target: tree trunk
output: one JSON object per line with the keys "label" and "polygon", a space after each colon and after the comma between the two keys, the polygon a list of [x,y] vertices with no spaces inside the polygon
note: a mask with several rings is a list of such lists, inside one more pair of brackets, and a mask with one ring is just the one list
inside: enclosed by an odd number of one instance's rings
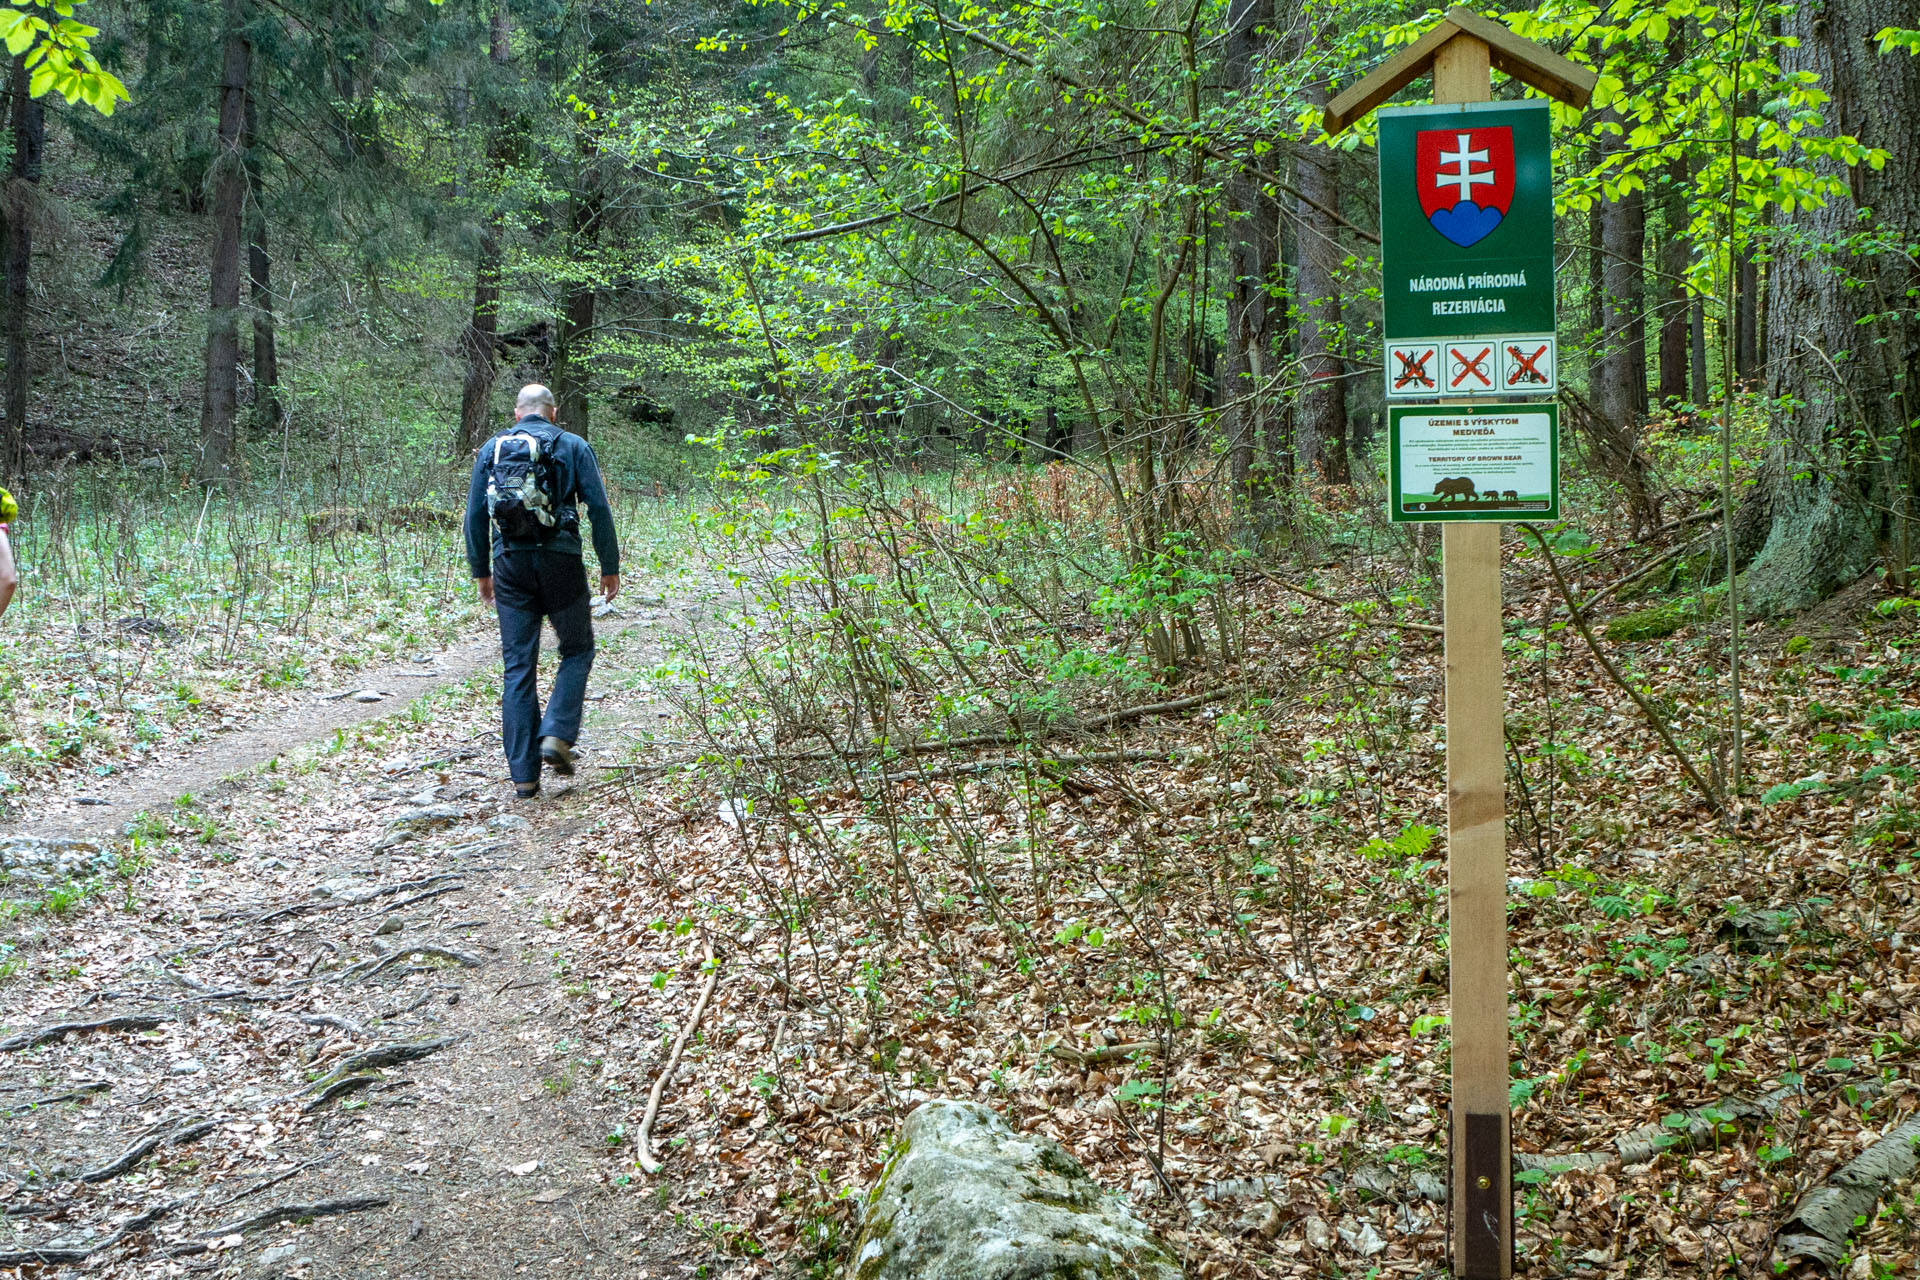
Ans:
{"label": "tree trunk", "polygon": [[561,423],[584,438],[589,432],[590,390],[586,351],[595,323],[597,300],[597,251],[603,218],[603,196],[597,163],[598,145],[592,134],[582,133],[577,141],[578,188],[571,198],[568,216],[569,275],[562,287],[562,304],[555,351],[554,386]]}
{"label": "tree trunk", "polygon": [[1696,294],[1692,297],[1689,310],[1689,335],[1691,354],[1691,400],[1697,407],[1710,404],[1710,384],[1706,338],[1705,297]]}
{"label": "tree trunk", "polygon": [[[1238,546],[1251,547],[1256,539],[1254,477],[1255,452],[1265,414],[1256,393],[1260,356],[1267,340],[1269,323],[1267,309],[1268,268],[1259,218],[1262,205],[1260,182],[1242,168],[1228,174],[1225,190],[1228,291],[1224,359],[1220,361],[1224,382],[1218,390],[1218,401],[1229,406],[1225,419],[1230,477],[1233,536]],[[1267,36],[1261,25],[1263,0],[1229,0],[1225,57],[1225,90],[1230,95],[1244,95],[1252,85],[1253,65]]]}
{"label": "tree trunk", "polygon": [[1659,347],[1659,397],[1662,407],[1689,400],[1690,300],[1684,278],[1691,259],[1691,247],[1685,234],[1687,215],[1688,163],[1682,158],[1669,164],[1663,201],[1664,235],[1660,250],[1662,302]]}
{"label": "tree trunk", "polygon": [[[477,252],[473,309],[460,341],[465,364],[460,422],[450,452],[455,460],[467,457],[492,433],[489,426],[492,393],[496,372],[496,344],[501,287],[502,219],[497,207],[490,205],[483,216]],[[490,60],[497,70],[504,67],[510,58],[511,17],[507,4],[501,0],[493,15],[490,42]],[[503,107],[497,114],[488,145],[488,166],[496,177],[504,173],[510,157],[509,119]]]}
{"label": "tree trunk", "polygon": [[23,60],[14,62],[10,79],[11,123],[13,153],[6,200],[6,396],[7,431],[4,470],[22,476],[26,469],[27,419],[31,372],[29,352],[29,289],[32,255],[32,228],[37,202],[36,193],[41,177],[45,137],[43,104],[29,95],[29,74]]}
{"label": "tree trunk", "polygon": [[[1298,151],[1297,184],[1300,195],[1299,254],[1295,303],[1301,371],[1304,383],[1296,432],[1302,467],[1315,468],[1328,484],[1350,484],[1344,368],[1336,346],[1342,317],[1336,274],[1344,256],[1331,226],[1314,206],[1339,212],[1337,153],[1323,147],[1303,146]],[[1324,107],[1328,98],[1324,87],[1315,87],[1305,94],[1310,105]]]}
{"label": "tree trunk", "polygon": [[[1589,266],[1594,348],[1588,371],[1588,393],[1584,398],[1571,390],[1565,392],[1574,429],[1586,439],[1595,465],[1619,486],[1635,540],[1658,521],[1641,434],[1647,403],[1644,307],[1644,203],[1638,191],[1617,201],[1600,200],[1592,206]],[[1603,137],[1598,144],[1597,163],[1605,163],[1610,152],[1622,145],[1617,138]]]}
{"label": "tree trunk", "polygon": [[235,431],[239,353],[240,259],[247,176],[242,145],[251,53],[238,0],[229,0],[223,49],[214,171],[214,243],[210,273],[210,304],[207,330],[198,473],[203,482],[217,483],[231,476],[236,466]]}
{"label": "tree trunk", "polygon": [[1594,368],[1592,395],[1595,409],[1617,426],[1638,428],[1645,396],[1644,255],[1644,204],[1638,191],[1617,200],[1599,204],[1602,265],[1600,357]]}
{"label": "tree trunk", "polygon": [[1735,377],[1743,384],[1750,383],[1758,369],[1757,339],[1758,272],[1750,252],[1741,252],[1737,262],[1735,317]]}
{"label": "tree trunk", "polygon": [[1643,192],[1633,192],[1616,201],[1602,201],[1595,206],[1600,259],[1600,320],[1597,355],[1590,367],[1590,415],[1584,418],[1586,429],[1601,447],[1597,459],[1610,477],[1620,484],[1635,539],[1659,521],[1640,437],[1648,406],[1644,303],[1645,204]]}
{"label": "tree trunk", "polygon": [[264,177],[260,153],[255,93],[249,91],[245,105],[244,142],[249,199],[247,210],[249,292],[252,311],[253,428],[262,432],[276,430],[281,420],[281,407],[278,396],[277,341],[272,293],[267,217],[264,202]]}
{"label": "tree trunk", "polygon": [[[1920,150],[1909,144],[1920,132],[1920,58],[1874,51],[1872,35],[1893,19],[1886,0],[1831,0],[1786,9],[1781,26],[1797,45],[1780,48],[1782,74],[1813,73],[1830,96],[1821,136],[1851,136],[1891,152],[1886,167],[1844,169],[1831,159],[1810,157],[1797,161],[1850,182],[1853,199],[1832,199],[1822,208],[1801,208],[1777,225],[1768,279],[1768,395],[1776,404],[1763,499],[1768,518],[1763,542],[1747,573],[1743,597],[1756,614],[1775,614],[1807,605],[1837,590],[1880,563],[1894,586],[1911,591],[1912,527],[1920,410],[1920,322],[1907,302],[1920,277],[1909,257],[1873,249],[1920,239]],[[1854,255],[1830,249],[1876,223],[1882,235]]]}

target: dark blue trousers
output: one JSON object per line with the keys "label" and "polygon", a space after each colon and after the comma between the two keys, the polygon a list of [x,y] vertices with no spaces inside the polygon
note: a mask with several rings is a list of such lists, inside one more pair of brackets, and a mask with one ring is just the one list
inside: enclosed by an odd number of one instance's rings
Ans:
{"label": "dark blue trousers", "polygon": [[[534,782],[540,777],[539,739],[550,735],[571,744],[577,742],[587,682],[595,651],[591,614],[591,597],[582,556],[533,550],[506,551],[494,559],[494,585],[504,664],[502,696],[503,744],[512,779],[517,783]],[[560,666],[542,719],[537,680],[542,620],[551,620],[559,642]]]}

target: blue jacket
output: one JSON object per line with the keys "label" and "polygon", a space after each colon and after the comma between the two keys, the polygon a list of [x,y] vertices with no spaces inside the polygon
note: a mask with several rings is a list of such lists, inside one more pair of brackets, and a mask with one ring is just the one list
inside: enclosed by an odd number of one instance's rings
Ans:
{"label": "blue jacket", "polygon": [[[540,550],[582,556],[577,504],[585,503],[592,526],[593,543],[602,575],[616,575],[620,572],[618,540],[597,460],[589,444],[580,437],[562,430],[554,449],[557,487],[556,499],[562,512],[573,516],[545,539],[506,539],[490,519],[485,492],[492,459],[492,438],[481,447],[476,458],[464,522],[467,559],[474,579],[492,576],[492,559],[509,550]],[[516,424],[552,426],[547,420],[534,414]]]}

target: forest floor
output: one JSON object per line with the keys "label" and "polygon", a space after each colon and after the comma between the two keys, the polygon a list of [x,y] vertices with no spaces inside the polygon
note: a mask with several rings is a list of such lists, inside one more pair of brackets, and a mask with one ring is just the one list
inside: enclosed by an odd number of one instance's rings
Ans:
{"label": "forest floor", "polygon": [[[358,676],[346,698],[320,695],[129,771],[79,805],[77,786],[25,824],[36,835],[114,840],[137,813],[136,865],[82,884],[75,900],[13,918],[5,1031],[131,1019],[28,1046],[0,1043],[0,1272],[45,1255],[78,1259],[90,1274],[475,1279],[502,1275],[660,1277],[711,1274],[711,1245],[680,1224],[666,1197],[616,1179],[630,1042],[612,1043],[592,1026],[593,1006],[567,994],[572,946],[549,926],[554,873],[592,817],[597,768],[650,739],[662,713],[640,671],[659,659],[661,638],[685,606],[633,586],[602,628],[603,644],[577,778],[530,805],[509,798],[493,728],[498,666],[491,637],[480,635],[430,660]],[[360,1084],[319,1103],[335,1074]],[[357,690],[391,691],[380,703],[355,701]]]}
{"label": "forest floor", "polygon": [[[1234,602],[1244,627],[1234,661],[1193,663],[1168,688],[1061,679],[1041,721],[898,759],[837,752],[836,697],[805,701],[833,628],[795,633],[736,577],[732,599],[677,581],[631,592],[603,627],[581,779],[528,806],[509,800],[495,746],[495,675],[483,635],[428,662],[328,681],[300,704],[135,765],[116,791],[76,766],[37,773],[31,801],[66,829],[107,835],[134,816],[113,868],[8,905],[0,967],[6,1036],[72,1022],[137,1019],[0,1051],[0,1268],[60,1247],[107,1276],[362,1277],[836,1275],[901,1115],[929,1096],[974,1097],[1060,1142],[1179,1249],[1191,1278],[1441,1275],[1447,1070],[1442,653],[1411,606],[1368,620],[1328,600],[1369,600],[1386,561],[1322,574],[1313,600],[1256,580]],[[1920,632],[1908,607],[1884,612],[1870,583],[1801,619],[1747,633],[1747,802],[1720,817],[1680,772],[1648,717],[1565,625],[1538,564],[1514,560],[1508,575],[1513,1096],[1522,1260],[1541,1275],[1761,1277],[1820,1189],[1913,1125],[1920,1088],[1920,812],[1910,799],[1920,724]],[[1710,776],[1724,708],[1712,623],[1604,647]],[[1920,1257],[1920,1204],[1901,1182],[1842,1231],[1849,1280],[1907,1277]],[[635,1167],[645,1097],[710,977],[719,983],[651,1136],[665,1174]],[[399,684],[408,666],[439,672],[377,704],[316,696]],[[885,687],[902,732],[927,698],[905,682]],[[1616,571],[1595,559],[1571,576],[1583,594]],[[760,586],[801,577],[778,556]]]}

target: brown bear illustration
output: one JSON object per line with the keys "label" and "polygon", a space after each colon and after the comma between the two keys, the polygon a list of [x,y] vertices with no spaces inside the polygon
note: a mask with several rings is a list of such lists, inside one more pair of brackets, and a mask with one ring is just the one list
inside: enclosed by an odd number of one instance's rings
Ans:
{"label": "brown bear illustration", "polygon": [[1506,490],[1501,495],[1506,501],[1518,501],[1518,495],[1515,490]]}
{"label": "brown bear illustration", "polygon": [[1434,494],[1436,499],[1442,501],[1456,499],[1470,502],[1475,499],[1477,491],[1474,482],[1469,478],[1442,478],[1434,484]]}

